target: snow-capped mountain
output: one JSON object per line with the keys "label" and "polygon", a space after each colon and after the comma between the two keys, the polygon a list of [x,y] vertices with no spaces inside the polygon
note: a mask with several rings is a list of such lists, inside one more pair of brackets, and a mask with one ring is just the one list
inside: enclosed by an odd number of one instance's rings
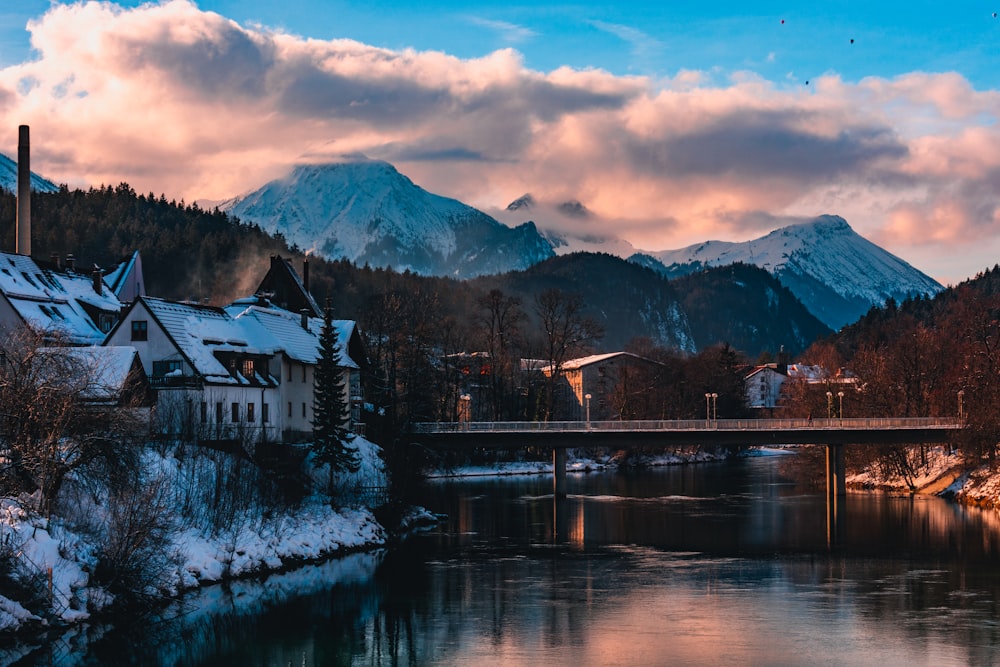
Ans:
{"label": "snow-capped mountain", "polygon": [[[10,192],[16,192],[17,188],[17,162],[0,152],[0,187]],[[32,172],[31,175],[31,187],[33,191],[40,192],[57,192],[59,188],[52,182]]]}
{"label": "snow-capped mountain", "polygon": [[743,263],[756,265],[769,271],[800,300],[816,317],[835,330],[856,320],[875,305],[883,305],[889,297],[898,301],[920,294],[932,295],[944,289],[941,285],[909,264],[859,235],[839,216],[823,215],[810,222],[784,227],[758,239],[741,243],[710,241],[675,250],[633,255],[629,260],[649,267],[669,276],[683,275],[707,267]]}
{"label": "snow-capped mountain", "polygon": [[596,219],[583,203],[575,200],[559,202],[540,202],[529,192],[509,203],[503,210],[488,209],[491,215],[508,225],[513,225],[530,219],[553,248],[557,256],[578,252],[604,253],[626,258],[636,253],[637,249],[627,241],[607,233],[607,225]]}
{"label": "snow-capped mountain", "polygon": [[446,275],[460,278],[523,269],[554,255],[551,245],[538,232],[532,222],[512,228],[463,203],[424,191],[387,162],[354,156],[337,162],[296,166],[288,175],[219,207],[247,222],[253,222],[270,232],[281,232],[288,241],[330,259],[345,258],[355,263],[390,267],[426,275]]}

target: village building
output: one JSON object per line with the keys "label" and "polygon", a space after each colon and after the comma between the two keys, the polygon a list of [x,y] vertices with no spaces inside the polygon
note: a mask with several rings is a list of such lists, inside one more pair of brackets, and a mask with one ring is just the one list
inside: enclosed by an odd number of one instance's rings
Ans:
{"label": "village building", "polygon": [[70,382],[83,383],[80,396],[85,402],[96,405],[123,407],[144,413],[148,420],[148,410],[155,402],[155,394],[150,387],[136,349],[130,346],[83,346],[71,347],[40,347],[37,352],[41,358],[57,358],[62,360],[55,366],[69,370],[72,376],[65,379]]}
{"label": "village building", "polygon": [[[141,296],[128,309],[120,322],[107,338],[106,345],[134,345],[152,387],[158,392],[156,423],[160,434],[207,440],[226,440],[299,442],[310,439],[312,431],[315,367],[319,359],[319,337],[323,324],[322,319],[277,308],[264,297],[260,296],[237,301],[225,308]],[[345,426],[356,433],[362,431],[361,412],[362,399],[361,378],[364,349],[354,321],[334,320],[341,352],[338,364],[345,376],[345,404],[351,407]]]}
{"label": "village building", "polygon": [[[827,392],[829,413],[833,412],[832,399],[836,392],[856,387],[857,377],[842,369],[833,372],[816,365],[777,363],[769,363],[753,367],[744,377],[745,404],[760,417],[772,416],[776,410],[782,409],[789,397],[789,389],[795,383]],[[825,417],[829,415],[816,415]]]}
{"label": "village building", "polygon": [[[584,357],[570,360],[562,364],[555,388],[554,419],[583,420],[615,420],[636,418],[634,414],[641,397],[664,365],[658,362],[629,352],[622,351]],[[544,375],[551,377],[553,370],[551,366],[544,366],[541,370]]]}
{"label": "village building", "polygon": [[[314,371],[319,359],[319,337],[322,330],[323,320],[303,312],[296,314],[275,306],[264,297],[259,296],[236,301],[225,309],[248,333],[254,340],[260,341],[274,352],[279,370],[283,437],[285,441],[311,438],[314,385]],[[339,357],[336,363],[344,375],[344,403],[349,406],[348,430],[363,434],[362,411],[362,373],[366,358],[365,348],[355,322],[351,320],[332,320],[332,325],[337,334]]]}
{"label": "village building", "polygon": [[79,271],[71,256],[64,264],[58,261],[47,264],[17,253],[0,253],[0,329],[11,331],[26,329],[40,336],[49,343],[73,345],[99,345],[118,320],[122,304],[117,294],[106,281],[103,272],[97,267],[85,272]]}
{"label": "village building", "polygon": [[275,410],[278,403],[277,363],[271,350],[257,346],[244,329],[221,308],[141,296],[128,308],[122,319],[107,337],[105,345],[130,345],[135,347],[151,385],[157,392],[156,427],[161,435],[195,436],[205,440],[276,440],[280,432],[280,423],[276,423]]}

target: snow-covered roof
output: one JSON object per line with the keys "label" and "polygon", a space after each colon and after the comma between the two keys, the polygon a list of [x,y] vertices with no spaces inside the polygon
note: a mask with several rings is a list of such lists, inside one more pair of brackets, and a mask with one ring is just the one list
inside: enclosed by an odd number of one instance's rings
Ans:
{"label": "snow-covered roof", "polygon": [[23,320],[33,329],[39,332],[51,332],[63,337],[73,344],[93,345],[101,343],[106,335],[91,318],[84,306],[111,313],[117,313],[121,307],[120,301],[102,279],[100,295],[94,288],[94,276],[67,270],[56,270],[42,267],[29,257],[11,253],[0,253],[0,291]]}
{"label": "snow-covered roof", "polygon": [[89,385],[83,390],[83,396],[88,399],[98,401],[115,400],[124,388],[130,371],[136,361],[138,351],[132,346],[86,346],[84,347],[56,347],[40,348],[39,353],[45,355],[57,355],[65,357],[78,364]]}
{"label": "snow-covered roof", "polygon": [[[569,360],[563,363],[561,367],[563,371],[572,370],[577,370],[589,365],[603,362],[616,357],[623,356],[642,361],[652,363],[659,363],[654,361],[629,352],[620,351],[615,352],[588,356]],[[546,364],[545,370],[549,371],[549,366]]]}
{"label": "snow-covered roof", "polygon": [[[173,301],[150,297],[143,297],[139,300],[147,309],[178,347],[181,353],[206,382],[224,384],[255,384],[238,373],[234,378],[214,354],[217,352],[269,355],[276,353],[271,340],[242,325],[221,308]],[[276,384],[277,380],[272,377],[255,379],[257,383]]]}
{"label": "snow-covered roof", "polygon": [[[269,304],[265,305],[256,305],[260,302],[255,298],[254,305],[245,306],[246,300],[238,301],[226,308],[255,340],[265,341],[274,352],[283,352],[290,358],[303,363],[314,364],[319,360],[319,337],[323,323],[323,319],[313,317],[307,318],[308,330],[302,326],[302,316]],[[340,351],[340,358],[337,363],[339,367],[356,369],[360,367],[349,355],[348,348],[351,337],[354,333],[355,323],[351,320],[333,320],[332,324],[337,332]]]}

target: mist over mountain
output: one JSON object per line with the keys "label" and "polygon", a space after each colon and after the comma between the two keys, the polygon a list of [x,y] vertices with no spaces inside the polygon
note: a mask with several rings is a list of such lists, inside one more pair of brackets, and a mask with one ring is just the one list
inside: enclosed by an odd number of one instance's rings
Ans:
{"label": "mist over mountain", "polygon": [[809,222],[778,229],[758,239],[740,243],[709,241],[677,250],[635,254],[629,260],[653,269],[668,277],[678,277],[708,268],[740,263],[756,265],[770,272],[814,314],[829,327],[836,329],[855,321],[872,307],[881,305],[890,298],[900,301],[915,295],[935,295],[943,289],[940,284],[899,258],[857,234],[842,217],[824,214]]}
{"label": "mist over mountain", "polygon": [[512,228],[459,201],[427,192],[386,162],[357,156],[332,163],[299,165],[283,178],[277,179],[248,194],[221,204],[220,208],[267,231],[280,234],[296,246],[329,259],[346,259],[355,263],[412,271],[419,274],[464,278],[525,268],[554,255],[552,248],[531,222]]}

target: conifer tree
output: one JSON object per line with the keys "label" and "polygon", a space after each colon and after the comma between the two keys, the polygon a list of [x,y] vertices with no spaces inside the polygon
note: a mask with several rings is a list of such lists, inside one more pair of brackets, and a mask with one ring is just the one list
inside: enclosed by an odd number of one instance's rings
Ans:
{"label": "conifer tree", "polygon": [[324,319],[319,340],[320,354],[314,373],[314,410],[312,451],[318,464],[329,464],[331,489],[335,472],[355,472],[360,466],[358,450],[350,442],[352,437],[345,425],[347,418],[347,405],[344,397],[345,386],[341,369],[338,365],[340,357],[340,348],[337,331],[333,325],[332,310],[328,298],[324,311]]}

